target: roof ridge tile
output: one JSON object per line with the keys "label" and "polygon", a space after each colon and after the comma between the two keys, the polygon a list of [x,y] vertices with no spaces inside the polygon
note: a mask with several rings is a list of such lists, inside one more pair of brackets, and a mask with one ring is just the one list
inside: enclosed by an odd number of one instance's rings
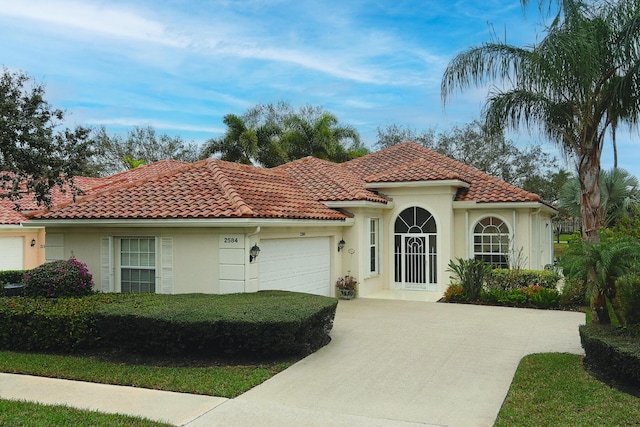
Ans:
{"label": "roof ridge tile", "polygon": [[253,211],[238,193],[229,180],[226,174],[218,164],[218,162],[222,162],[222,160],[210,159],[206,159],[208,169],[213,175],[219,187],[224,193],[225,195],[232,204],[240,216],[253,216]]}

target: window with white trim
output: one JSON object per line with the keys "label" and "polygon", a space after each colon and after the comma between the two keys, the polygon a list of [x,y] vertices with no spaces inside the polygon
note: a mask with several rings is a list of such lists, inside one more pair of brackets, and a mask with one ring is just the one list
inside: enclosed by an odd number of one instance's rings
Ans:
{"label": "window with white trim", "polygon": [[127,237],[120,239],[120,278],[121,292],[126,293],[156,293],[156,246],[155,237]]}
{"label": "window with white trim", "polygon": [[490,264],[495,268],[509,268],[509,230],[505,222],[495,217],[486,217],[479,221],[474,228],[474,258],[483,260],[486,263]]}
{"label": "window with white trim", "polygon": [[379,236],[380,235],[379,228],[379,218],[369,218],[368,244],[369,248],[369,275],[371,276],[379,274],[379,251],[380,247]]}

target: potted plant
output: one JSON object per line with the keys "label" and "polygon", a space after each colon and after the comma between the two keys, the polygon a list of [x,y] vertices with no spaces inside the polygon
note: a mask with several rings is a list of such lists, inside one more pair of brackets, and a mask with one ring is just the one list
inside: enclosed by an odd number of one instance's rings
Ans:
{"label": "potted plant", "polygon": [[341,299],[345,299],[349,300],[355,297],[357,289],[358,282],[354,277],[349,274],[338,279],[336,283],[336,287],[338,291],[338,295]]}

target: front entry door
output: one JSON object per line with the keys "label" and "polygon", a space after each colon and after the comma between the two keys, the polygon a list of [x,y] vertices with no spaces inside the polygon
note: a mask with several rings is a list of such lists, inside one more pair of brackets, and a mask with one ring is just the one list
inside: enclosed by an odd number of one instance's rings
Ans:
{"label": "front entry door", "polygon": [[402,289],[413,290],[436,290],[436,273],[435,264],[436,256],[435,247],[436,235],[421,234],[421,235],[412,234],[401,236],[402,247],[400,248],[399,261],[402,263],[399,269],[401,273],[400,282]]}
{"label": "front entry door", "polygon": [[437,264],[436,249],[437,237],[435,221],[432,215],[427,211],[417,206],[403,211],[396,220],[394,237],[395,243],[394,255],[395,279],[395,289],[437,291]]}

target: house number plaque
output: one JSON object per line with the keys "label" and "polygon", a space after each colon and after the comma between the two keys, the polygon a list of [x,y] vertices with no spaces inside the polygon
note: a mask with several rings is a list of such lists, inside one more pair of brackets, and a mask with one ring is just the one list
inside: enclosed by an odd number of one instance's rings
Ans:
{"label": "house number plaque", "polygon": [[221,248],[244,248],[244,235],[240,234],[224,234],[220,235],[219,246]]}

